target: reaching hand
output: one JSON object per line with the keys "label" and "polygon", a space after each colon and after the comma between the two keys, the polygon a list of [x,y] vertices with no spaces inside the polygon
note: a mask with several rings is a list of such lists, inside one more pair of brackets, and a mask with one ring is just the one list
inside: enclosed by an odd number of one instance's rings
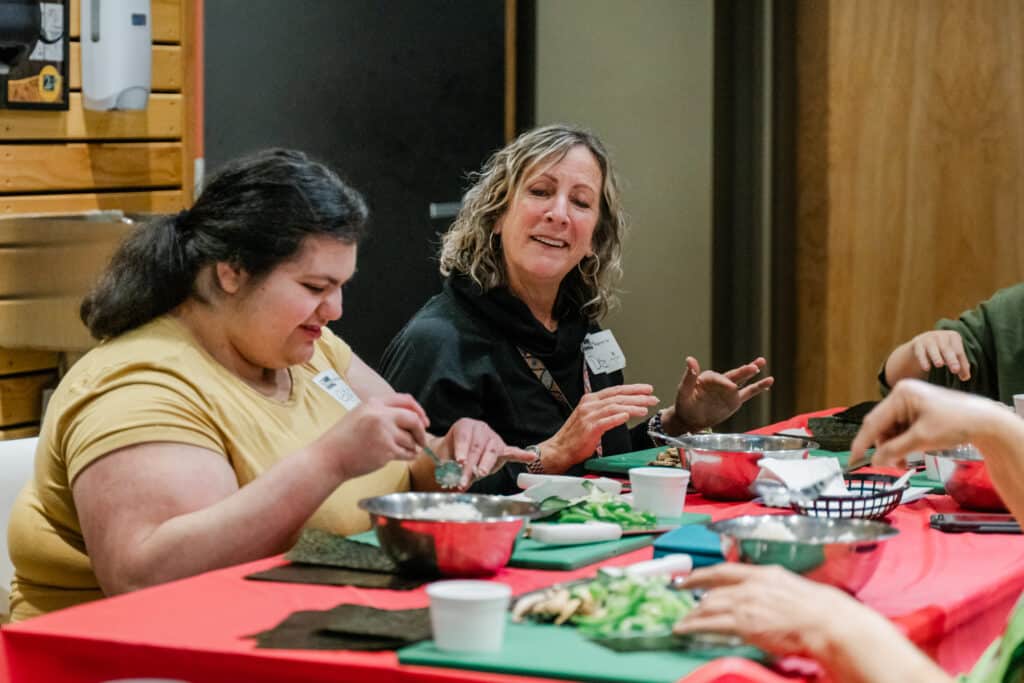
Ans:
{"label": "reaching hand", "polygon": [[898,383],[888,397],[877,406],[865,417],[861,428],[851,447],[851,462],[863,461],[866,448],[877,446],[872,462],[880,466],[903,465],[907,454],[914,451],[948,448],[974,440],[980,435],[991,433],[993,423],[1013,416],[1005,407],[988,399],[943,388],[915,379],[907,379]]}
{"label": "reaching hand", "polygon": [[375,470],[393,459],[412,460],[418,455],[418,445],[424,442],[426,426],[429,422],[423,410],[411,395],[405,394],[391,394],[369,399],[348,413],[319,439],[323,443],[325,451],[338,459],[338,466],[345,476],[349,478],[363,475]]}
{"label": "reaching hand", "polygon": [[460,489],[465,490],[473,480],[487,475],[495,471],[508,461],[528,462],[536,458],[533,453],[506,445],[499,435],[484,422],[467,418],[462,418],[454,423],[436,449],[439,457],[453,459],[463,467],[463,474],[459,484]]}
{"label": "reaching hand", "polygon": [[926,374],[930,371],[932,367],[938,368],[945,367],[962,381],[968,381],[971,376],[971,368],[964,349],[962,336],[957,332],[950,330],[934,330],[918,334],[908,342],[911,352],[916,359],[921,371]]}
{"label": "reaching hand", "polygon": [[686,432],[716,425],[734,414],[743,403],[770,388],[775,379],[770,376],[748,384],[766,365],[765,359],[760,357],[749,363],[722,374],[710,370],[702,372],[696,358],[687,357],[686,362],[687,367],[678,387],[674,408],[674,419],[685,426]]}
{"label": "reaching hand", "polygon": [[739,636],[747,642],[773,654],[809,656],[824,665],[828,679],[853,683],[888,680],[924,683],[953,683],[951,678],[903,636],[887,619],[836,588],[809,580],[776,566],[760,566],[735,563],[725,563],[694,571],[683,584],[686,588],[710,589],[690,613],[676,624],[674,631],[680,634],[715,633]]}
{"label": "reaching hand", "polygon": [[778,656],[793,655],[813,656],[821,653],[837,617],[842,616],[843,629],[852,625],[844,619],[860,617],[873,621],[879,617],[838,589],[808,580],[778,566],[759,566],[736,563],[725,563],[694,571],[684,582],[683,587],[710,589],[691,612],[675,625],[674,632],[681,634],[708,632],[739,636],[749,643]]}
{"label": "reaching hand", "polygon": [[658,404],[658,399],[652,395],[653,387],[647,384],[632,384],[612,387],[585,394],[560,430],[542,446],[542,454],[554,454],[552,459],[545,455],[545,468],[552,472],[563,472],[573,465],[587,458],[593,453],[605,432],[625,423],[632,418],[645,416],[650,408]]}

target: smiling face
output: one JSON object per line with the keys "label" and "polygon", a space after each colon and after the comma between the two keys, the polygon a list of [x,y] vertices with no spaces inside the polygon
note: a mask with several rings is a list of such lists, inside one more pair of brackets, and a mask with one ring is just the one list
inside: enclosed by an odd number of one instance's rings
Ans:
{"label": "smiling face", "polygon": [[583,144],[572,147],[561,159],[539,163],[526,172],[506,211],[496,223],[495,232],[500,234],[505,266],[510,288],[514,292],[541,289],[556,293],[563,278],[591,252],[593,234],[600,217],[600,202],[603,179],[601,169],[593,154]]}
{"label": "smiling face", "polygon": [[231,302],[224,310],[227,341],[238,359],[251,367],[279,369],[306,362],[312,357],[315,343],[327,323],[342,316],[342,287],[355,273],[357,247],[329,237],[308,237],[296,258],[279,264],[264,278],[254,281],[243,272],[234,271],[226,263],[217,264],[222,288],[231,296]]}

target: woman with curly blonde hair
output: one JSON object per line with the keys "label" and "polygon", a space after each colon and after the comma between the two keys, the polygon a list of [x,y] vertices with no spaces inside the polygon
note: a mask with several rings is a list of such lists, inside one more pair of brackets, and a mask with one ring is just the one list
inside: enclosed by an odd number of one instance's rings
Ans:
{"label": "woman with curly blonde hair", "polygon": [[[537,456],[529,471],[551,473],[578,473],[583,461],[596,453],[613,454],[651,446],[646,423],[627,431],[626,421],[645,416],[658,402],[648,384],[624,384],[621,358],[610,332],[601,329],[598,322],[616,303],[615,285],[621,274],[621,252],[627,221],[621,206],[617,177],[605,147],[591,131],[560,123],[528,131],[494,154],[474,177],[457,218],[441,242],[440,269],[447,278],[442,293],[429,300],[388,347],[382,361],[382,374],[396,387],[412,394],[423,404],[436,429],[463,415],[486,420],[508,444],[527,445]],[[690,358],[674,404],[654,414],[653,426],[674,435],[715,425],[734,413],[743,402],[771,386],[771,377],[747,384],[766,364],[762,358],[724,374],[701,370],[695,359]],[[473,490],[497,493],[514,492],[516,476],[525,467],[517,462],[476,483]]]}

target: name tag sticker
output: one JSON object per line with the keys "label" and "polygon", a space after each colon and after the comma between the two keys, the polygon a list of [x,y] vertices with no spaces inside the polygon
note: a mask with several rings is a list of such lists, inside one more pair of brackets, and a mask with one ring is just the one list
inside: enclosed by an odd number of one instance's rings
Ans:
{"label": "name tag sticker", "polygon": [[334,369],[329,369],[320,373],[313,378],[314,382],[323,389],[349,411],[360,405],[361,401],[355,393],[339,375]]}
{"label": "name tag sticker", "polygon": [[625,367],[625,356],[610,330],[603,330],[599,332],[588,334],[581,345],[587,364],[591,371],[596,374],[613,372],[621,370]]}

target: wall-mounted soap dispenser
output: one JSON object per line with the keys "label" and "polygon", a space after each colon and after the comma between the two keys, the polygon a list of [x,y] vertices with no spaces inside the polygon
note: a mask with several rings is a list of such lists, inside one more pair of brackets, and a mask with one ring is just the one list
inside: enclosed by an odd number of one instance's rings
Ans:
{"label": "wall-mounted soap dispenser", "polygon": [[140,110],[146,107],[151,86],[152,39],[150,0],[81,0],[81,43],[82,93],[84,108],[92,110]]}

